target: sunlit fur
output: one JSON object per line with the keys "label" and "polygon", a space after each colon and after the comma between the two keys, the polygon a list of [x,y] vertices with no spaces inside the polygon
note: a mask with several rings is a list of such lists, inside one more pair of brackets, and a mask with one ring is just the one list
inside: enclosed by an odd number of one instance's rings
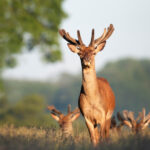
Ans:
{"label": "sunlit fur", "polygon": [[[101,140],[103,140],[109,136],[109,131],[111,118],[115,105],[115,97],[113,92],[109,84],[106,79],[96,77],[95,66],[95,61],[93,53],[89,59],[91,61],[89,66],[85,66],[85,60],[81,58],[82,70],[82,86],[79,98],[79,107],[82,113],[85,118],[86,123],[90,133],[91,139],[94,145],[97,145],[101,136]],[[98,125],[100,125],[100,129],[99,130]]]}
{"label": "sunlit fur", "polygon": [[118,124],[117,126],[117,122],[116,125],[113,125],[113,123],[115,123],[116,122],[114,116],[112,119],[112,123],[113,128],[119,127],[125,125],[131,129],[133,133],[138,133],[142,131],[148,127],[150,123],[150,111],[146,116],[146,111],[144,107],[141,113],[140,111],[139,114],[136,118],[134,115],[134,112],[125,110],[123,112],[122,110],[122,115],[119,111],[117,114],[117,117],[120,122],[119,126]]}
{"label": "sunlit fur", "polygon": [[[59,32],[62,37],[67,41],[69,42],[67,45],[71,51],[78,54],[80,58],[81,62],[82,70],[82,82],[81,89],[78,102],[80,110],[85,119],[86,124],[90,134],[91,140],[94,146],[95,146],[99,143],[100,139],[103,140],[109,136],[109,132],[111,120],[111,117],[115,107],[115,97],[113,92],[109,84],[106,79],[97,77],[96,75],[95,66],[95,55],[105,47],[106,41],[111,35],[114,30],[112,23],[108,28],[107,32],[105,28],[103,35],[99,38],[95,40],[94,39],[94,30],[92,30],[92,34],[91,41],[89,45],[90,46],[85,46],[80,36],[80,32],[78,30],[77,34],[78,36],[78,40],[73,39],[65,30],[60,30]],[[99,126],[100,124],[100,128],[99,130]]]}
{"label": "sunlit fur", "polygon": [[81,63],[84,68],[88,67],[89,68],[92,64],[93,61],[92,61],[94,58],[94,54],[93,50],[89,50],[88,46],[87,48],[86,46],[84,52],[83,50],[81,54],[79,54],[81,61]]}
{"label": "sunlit fur", "polygon": [[[51,117],[52,115],[53,119],[55,119],[58,123],[62,132],[62,136],[65,137],[67,137],[72,136],[73,132],[73,128],[72,125],[73,121],[74,121],[80,116],[80,112],[78,108],[74,109],[71,113],[71,111],[72,110],[68,109],[68,113],[65,115],[60,112],[57,110],[56,109],[54,106],[48,106],[48,108],[51,112]],[[69,108],[69,105],[68,106]]]}

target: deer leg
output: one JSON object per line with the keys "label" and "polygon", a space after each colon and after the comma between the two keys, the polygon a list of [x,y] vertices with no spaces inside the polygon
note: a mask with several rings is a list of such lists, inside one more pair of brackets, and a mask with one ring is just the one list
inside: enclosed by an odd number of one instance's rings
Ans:
{"label": "deer leg", "polygon": [[86,124],[90,135],[91,141],[94,146],[95,147],[96,147],[98,143],[95,133],[95,131],[93,123],[86,118],[85,117]]}
{"label": "deer leg", "polygon": [[107,139],[109,137],[109,133],[111,121],[111,119],[107,119],[109,120],[106,120],[105,130],[105,134],[107,135],[105,135]]}
{"label": "deer leg", "polygon": [[101,123],[100,132],[100,133],[102,141],[105,139],[105,134],[106,136],[105,129],[105,123],[103,123],[102,125]]}
{"label": "deer leg", "polygon": [[97,143],[99,143],[100,139],[100,135],[98,126],[96,125],[94,125],[94,130],[96,138]]}

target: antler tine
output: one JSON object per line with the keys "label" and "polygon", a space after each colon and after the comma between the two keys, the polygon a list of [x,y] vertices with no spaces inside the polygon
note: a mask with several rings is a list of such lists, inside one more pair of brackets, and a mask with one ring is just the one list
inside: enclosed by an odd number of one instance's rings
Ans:
{"label": "antler tine", "polygon": [[120,113],[121,112],[117,112],[117,117],[119,121],[123,122],[125,119]]}
{"label": "antler tine", "polygon": [[71,104],[69,104],[68,107],[68,113],[71,113]]}
{"label": "antler tine", "polygon": [[141,114],[140,112],[141,116],[141,119],[140,124],[145,122],[145,116],[146,112],[145,108],[143,108]]}
{"label": "antler tine", "polygon": [[71,112],[72,114],[79,113],[80,113],[80,111],[78,107],[77,107]]}
{"label": "antler tine", "polygon": [[150,120],[150,111],[147,116],[146,114],[146,116],[144,122],[146,122]]}
{"label": "antler tine", "polygon": [[105,42],[111,35],[114,30],[114,28],[112,24],[110,24],[109,28],[108,26],[107,33],[105,28],[104,31],[103,35],[99,38],[95,40],[95,44],[98,45],[101,43]]}
{"label": "antler tine", "polygon": [[123,112],[123,116],[127,121],[128,119],[128,112],[129,111],[125,110]]}
{"label": "antler tine", "polygon": [[125,110],[123,112],[122,110],[123,117],[118,111],[117,116],[118,120],[122,122],[120,123],[119,127],[122,127],[124,125],[129,126],[127,127],[132,128],[131,120],[130,122],[128,116],[128,112],[129,111]]}
{"label": "antler tine", "polygon": [[110,27],[109,25],[107,33],[104,39],[102,40],[104,41],[108,39],[111,35],[114,30],[114,28],[112,24],[110,24]]}
{"label": "antler tine", "polygon": [[94,29],[92,29],[91,41],[90,42],[89,46],[94,46]]}
{"label": "antler tine", "polygon": [[63,29],[62,29],[60,30],[59,31],[60,35],[67,41],[72,44],[74,45],[78,45],[79,43],[79,41],[73,38],[68,34],[70,33],[65,33],[67,32]]}
{"label": "antler tine", "polygon": [[96,45],[97,44],[98,46],[98,42],[102,40],[105,36],[107,31],[106,32],[106,28],[104,28],[104,31],[101,37],[100,37],[94,41]]}
{"label": "antler tine", "polygon": [[134,116],[134,112],[131,112],[131,110],[128,114],[128,120],[130,120],[134,127],[136,124],[136,122]]}
{"label": "antler tine", "polygon": [[142,113],[140,111],[136,119],[136,122],[139,121],[142,116]]}
{"label": "antler tine", "polygon": [[143,108],[142,113],[142,118],[139,124],[143,127],[141,128],[144,129],[150,124],[150,113],[147,113],[149,114],[145,116],[146,112],[145,108]]}
{"label": "antler tine", "polygon": [[51,113],[55,113],[59,115],[62,114],[61,112],[56,109],[53,105],[49,106],[48,105],[48,109],[51,111],[53,112]]}
{"label": "antler tine", "polygon": [[78,42],[79,40],[80,45],[84,45],[84,44],[81,37],[80,32],[81,31],[77,30]]}
{"label": "antler tine", "polygon": [[142,113],[143,117],[142,115],[143,119],[144,120],[145,120],[146,110],[145,108],[142,109]]}

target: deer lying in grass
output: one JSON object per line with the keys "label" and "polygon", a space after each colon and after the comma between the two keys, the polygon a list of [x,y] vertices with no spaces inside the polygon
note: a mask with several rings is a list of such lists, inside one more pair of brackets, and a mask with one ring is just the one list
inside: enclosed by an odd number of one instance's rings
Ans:
{"label": "deer lying in grass", "polygon": [[76,120],[80,115],[80,111],[79,108],[77,108],[72,111],[71,110],[71,105],[68,105],[68,111],[67,115],[65,115],[59,111],[52,105],[50,106],[48,106],[48,108],[51,112],[51,114],[52,118],[53,118],[58,122],[60,127],[62,131],[62,135],[65,137],[67,137],[72,136],[73,130],[72,126],[72,122]]}
{"label": "deer lying in grass", "polygon": [[[85,119],[87,127],[89,131],[92,143],[96,146],[101,138],[104,139],[109,136],[109,132],[112,113],[113,113],[115,105],[115,97],[113,92],[109,84],[106,79],[97,77],[96,75],[95,66],[95,55],[103,49],[106,43],[106,41],[111,35],[114,30],[112,23],[107,30],[105,27],[103,35],[95,40],[94,37],[94,28],[92,31],[91,41],[89,45],[90,46],[85,46],[81,38],[79,29],[77,32],[78,40],[73,38],[64,30],[63,29],[59,31],[60,35],[68,42],[68,46],[71,51],[78,54],[80,58],[81,62],[82,70],[82,84],[78,102],[80,110]],[[100,125],[100,132],[98,126],[98,125]]]}
{"label": "deer lying in grass", "polygon": [[120,122],[120,124],[118,126],[114,124],[114,126],[113,126],[113,122],[116,122],[112,119],[112,123],[112,124],[111,124],[113,128],[115,128],[119,131],[117,128],[118,128],[124,125],[128,126],[132,131],[134,133],[138,133],[146,128],[150,123],[150,114],[149,112],[147,116],[146,113],[146,111],[144,107],[141,113],[140,111],[139,114],[137,118],[134,117],[134,112],[125,110],[122,112],[122,116],[118,111],[117,116],[117,117]]}

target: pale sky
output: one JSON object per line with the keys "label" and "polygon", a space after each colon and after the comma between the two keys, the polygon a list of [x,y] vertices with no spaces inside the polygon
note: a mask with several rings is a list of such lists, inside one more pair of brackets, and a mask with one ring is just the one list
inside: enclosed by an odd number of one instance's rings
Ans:
{"label": "pale sky", "polygon": [[[96,59],[96,69],[102,68],[107,62],[113,61],[124,58],[128,57],[139,58],[146,58],[150,59],[150,0],[88,0],[65,0],[64,5],[64,10],[68,13],[69,17],[62,23],[61,27],[68,31],[72,37],[76,38],[76,32],[79,28],[84,43],[88,44],[90,40],[92,27],[95,29],[96,38],[100,36],[103,32],[104,28],[109,26],[111,22],[114,26],[115,30],[111,37],[109,38],[105,47],[102,52],[97,54]],[[37,49],[30,53],[24,53],[18,57],[19,64],[16,68],[12,69],[8,69],[4,71],[4,77],[9,77],[13,78],[24,79],[45,80],[53,78],[60,75],[60,73],[65,72],[76,74],[81,70],[80,60],[77,55],[71,52],[66,45],[66,41],[60,38],[62,53],[63,51],[63,61],[58,63],[52,64],[45,64],[40,61],[40,55]]]}

